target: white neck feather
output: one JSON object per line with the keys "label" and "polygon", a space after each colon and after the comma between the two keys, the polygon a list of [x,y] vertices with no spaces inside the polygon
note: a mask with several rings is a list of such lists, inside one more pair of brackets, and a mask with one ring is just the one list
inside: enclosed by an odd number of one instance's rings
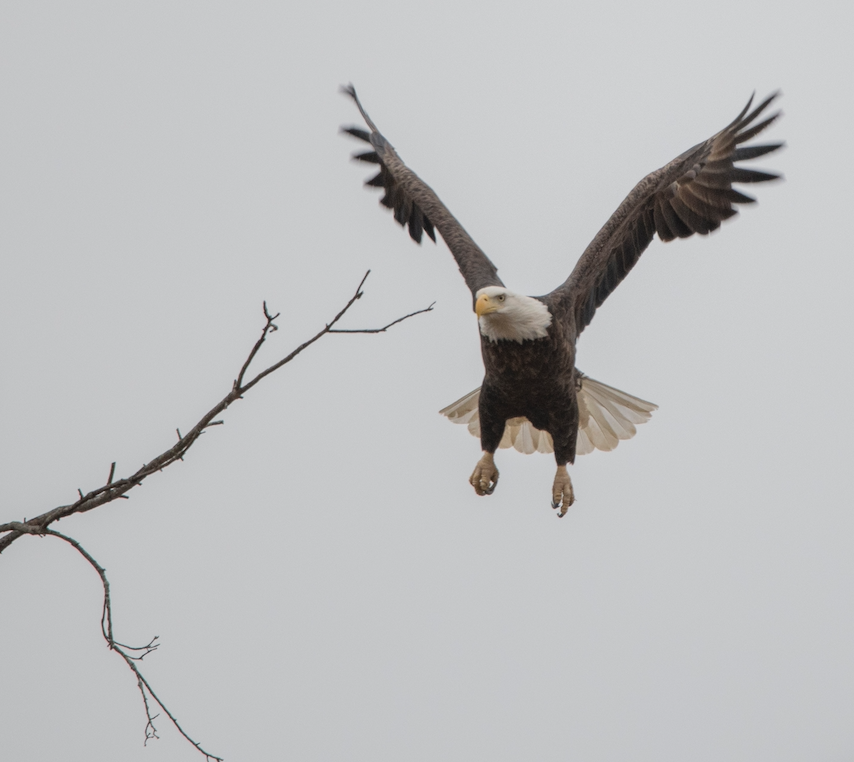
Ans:
{"label": "white neck feather", "polygon": [[521,343],[526,340],[532,340],[545,337],[552,322],[552,316],[545,304],[534,298],[506,292],[506,299],[502,308],[498,311],[481,316],[479,322],[481,333],[491,341],[507,340]]}

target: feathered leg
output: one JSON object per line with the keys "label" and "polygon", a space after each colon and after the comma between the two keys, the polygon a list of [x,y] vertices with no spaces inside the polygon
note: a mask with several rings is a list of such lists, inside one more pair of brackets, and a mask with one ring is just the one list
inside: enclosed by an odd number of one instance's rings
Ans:
{"label": "feathered leg", "polygon": [[571,480],[567,471],[566,465],[558,465],[556,474],[553,485],[552,494],[552,500],[551,504],[553,509],[560,509],[558,513],[558,517],[562,517],[566,514],[568,509],[574,503],[574,494]]}
{"label": "feathered leg", "polygon": [[579,413],[576,398],[573,393],[569,398],[569,404],[563,413],[563,417],[555,421],[555,425],[552,434],[555,446],[554,450],[557,469],[552,489],[551,507],[558,510],[558,517],[563,517],[575,500],[571,480],[567,470],[567,463],[572,464],[575,459],[578,431]]}
{"label": "feathered leg", "polygon": [[478,495],[491,495],[497,484],[499,473],[494,462],[494,454],[498,447],[504,433],[506,418],[502,409],[490,399],[494,397],[493,390],[485,383],[479,402],[479,409],[481,429],[481,441],[483,454],[469,480]]}

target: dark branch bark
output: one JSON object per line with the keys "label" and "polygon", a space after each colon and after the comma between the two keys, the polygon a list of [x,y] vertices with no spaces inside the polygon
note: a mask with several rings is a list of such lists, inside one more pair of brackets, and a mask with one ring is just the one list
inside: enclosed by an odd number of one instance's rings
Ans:
{"label": "dark branch bark", "polygon": [[79,499],[72,504],[60,506],[29,520],[7,522],[0,525],[0,554],[23,534],[39,534],[54,522],[71,515],[87,512],[119,498],[127,498],[126,493],[141,484],[146,478],[179,460],[208,427],[222,424],[216,418],[264,378],[295,359],[298,355],[328,333],[380,333],[408,318],[432,310],[433,305],[398,319],[382,328],[345,331],[333,328],[362,295],[362,287],[371,271],[368,271],[360,282],[355,293],[333,319],[321,330],[282,359],[263,370],[249,380],[245,380],[248,369],[269,335],[278,328],[273,321],[280,315],[271,315],[264,302],[265,326],[234,381],[230,392],[205,415],[197,423],[187,434],[183,435],[178,431],[178,442],[143,466],[131,475],[114,481],[115,467],[111,467],[108,483],[85,494],[78,489]]}

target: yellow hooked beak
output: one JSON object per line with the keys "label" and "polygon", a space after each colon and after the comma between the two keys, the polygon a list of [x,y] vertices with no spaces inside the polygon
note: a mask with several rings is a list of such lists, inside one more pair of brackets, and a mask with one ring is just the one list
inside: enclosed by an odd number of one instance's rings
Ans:
{"label": "yellow hooked beak", "polygon": [[497,300],[490,299],[490,298],[487,294],[483,294],[477,298],[475,306],[475,311],[478,317],[495,312],[501,307]]}

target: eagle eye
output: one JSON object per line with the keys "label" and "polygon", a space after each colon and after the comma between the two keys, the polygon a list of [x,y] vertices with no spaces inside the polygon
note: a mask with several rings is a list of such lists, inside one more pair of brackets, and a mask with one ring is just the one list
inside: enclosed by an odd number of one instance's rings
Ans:
{"label": "eagle eye", "polygon": [[500,301],[504,301],[505,300],[505,296],[504,294],[500,294],[498,297],[499,302]]}

